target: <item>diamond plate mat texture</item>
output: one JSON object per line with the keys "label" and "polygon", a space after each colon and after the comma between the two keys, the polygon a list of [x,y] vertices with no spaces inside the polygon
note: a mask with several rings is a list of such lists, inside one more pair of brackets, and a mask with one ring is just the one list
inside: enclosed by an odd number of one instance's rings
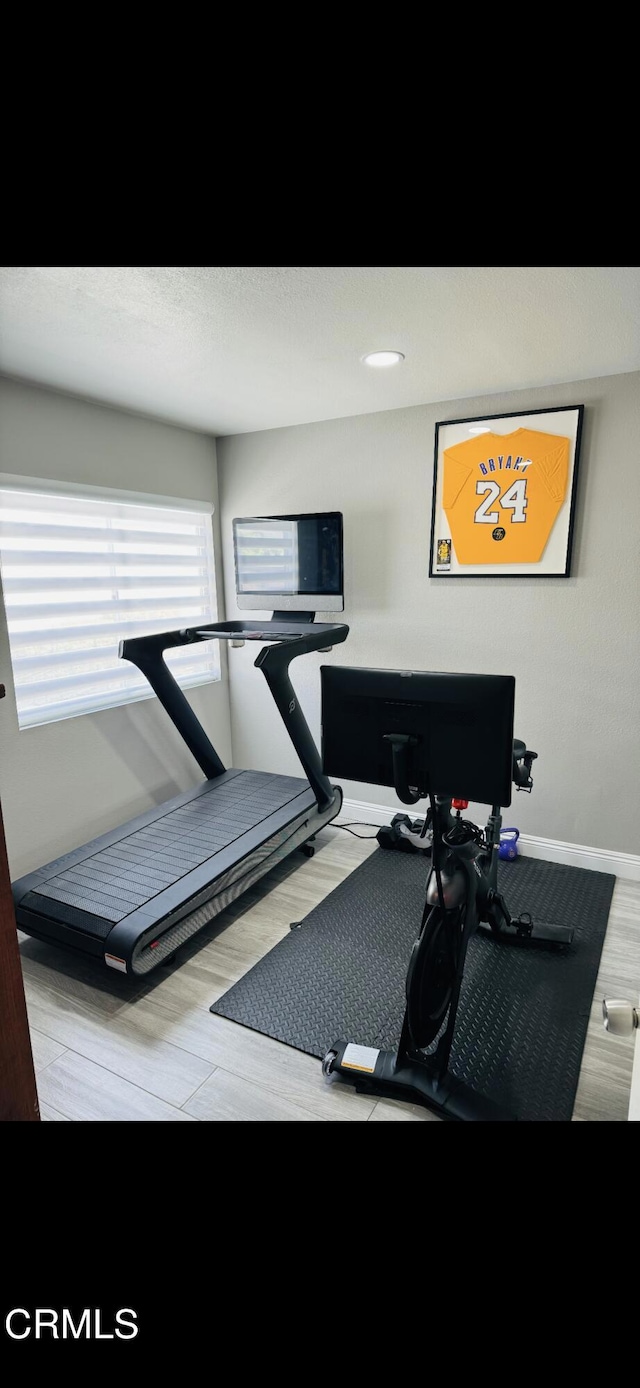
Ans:
{"label": "diamond plate mat texture", "polygon": [[[469,944],[450,1063],[452,1073],[472,1088],[510,1109],[518,1119],[528,1121],[570,1121],[615,880],[613,875],[523,857],[499,864],[499,885],[512,917],[529,910],[534,920],[572,924],[575,938],[566,950],[499,941],[477,934]],[[411,950],[420,925],[429,863],[422,858],[378,849],[209,1010],[318,1058],[339,1038],[385,1049],[397,1047],[404,1013],[406,973]]]}

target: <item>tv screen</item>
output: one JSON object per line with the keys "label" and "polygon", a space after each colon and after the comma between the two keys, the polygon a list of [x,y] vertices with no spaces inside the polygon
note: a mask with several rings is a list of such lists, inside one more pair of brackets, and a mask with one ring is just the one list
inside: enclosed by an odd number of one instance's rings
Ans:
{"label": "tv screen", "polygon": [[342,514],[337,512],[248,517],[233,519],[233,537],[237,602],[240,609],[264,610],[270,608],[281,610],[332,612],[343,610],[343,543]]}
{"label": "tv screen", "polygon": [[397,733],[416,740],[405,749],[408,786],[421,791],[506,807],[511,803],[515,678],[511,676],[380,670],[322,665],[321,671],[323,771],[328,775],[384,786],[394,786],[393,749],[385,735]]}

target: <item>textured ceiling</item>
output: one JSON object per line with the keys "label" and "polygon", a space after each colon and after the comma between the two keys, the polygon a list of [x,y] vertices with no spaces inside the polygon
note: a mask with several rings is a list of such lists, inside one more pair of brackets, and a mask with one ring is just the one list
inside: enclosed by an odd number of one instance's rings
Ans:
{"label": "textured ceiling", "polygon": [[[640,370],[640,267],[0,267],[0,372],[218,435],[249,431]],[[364,367],[361,355],[382,348],[397,348],[406,355],[402,366],[385,371]]]}

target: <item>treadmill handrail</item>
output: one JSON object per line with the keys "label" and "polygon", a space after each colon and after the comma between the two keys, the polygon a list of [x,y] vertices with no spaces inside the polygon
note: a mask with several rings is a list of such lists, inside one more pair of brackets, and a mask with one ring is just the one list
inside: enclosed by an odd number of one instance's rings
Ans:
{"label": "treadmill handrail", "polygon": [[321,758],[289,678],[289,666],[293,658],[313,650],[325,650],[346,640],[350,627],[341,623],[289,623],[278,621],[249,622],[230,621],[125,639],[119,643],[119,656],[134,663],[146,678],[208,779],[224,773],[225,768],[203,728],[163,658],[165,650],[210,639],[242,640],[242,632],[264,633],[265,642],[274,642],[261,649],[254,663],[263,673],[320,809],[328,808],[334,798],[334,788],[322,769]]}

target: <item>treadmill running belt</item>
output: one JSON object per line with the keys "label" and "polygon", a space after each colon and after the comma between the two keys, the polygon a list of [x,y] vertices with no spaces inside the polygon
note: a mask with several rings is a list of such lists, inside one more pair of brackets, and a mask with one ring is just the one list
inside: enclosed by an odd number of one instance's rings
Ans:
{"label": "treadmill running belt", "polygon": [[69,855],[50,864],[40,880],[31,884],[31,892],[96,917],[95,933],[103,937],[109,928],[231,844],[297,796],[306,783],[297,778],[254,772],[239,772],[221,784],[214,781],[207,790],[175,808],[162,807],[152,822],[127,834],[127,825],[121,837],[92,853],[92,844],[85,845],[85,856],[68,867]]}

